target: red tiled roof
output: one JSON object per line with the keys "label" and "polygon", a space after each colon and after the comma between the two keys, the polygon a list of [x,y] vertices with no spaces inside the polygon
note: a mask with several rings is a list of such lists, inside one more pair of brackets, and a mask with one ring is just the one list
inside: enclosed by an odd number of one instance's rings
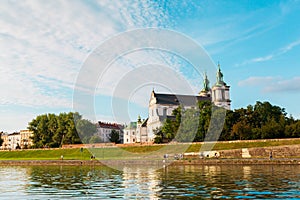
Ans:
{"label": "red tiled roof", "polygon": [[98,127],[110,129],[113,129],[120,130],[124,128],[124,126],[120,124],[114,123],[110,123],[98,121],[97,126]]}

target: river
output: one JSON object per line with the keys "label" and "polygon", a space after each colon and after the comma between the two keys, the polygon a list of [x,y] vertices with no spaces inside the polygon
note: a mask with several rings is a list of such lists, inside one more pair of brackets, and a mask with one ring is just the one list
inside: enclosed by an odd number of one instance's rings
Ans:
{"label": "river", "polygon": [[248,166],[234,165],[204,166],[202,165],[185,165],[181,166],[170,166],[157,170],[147,167],[124,167],[122,171],[115,170],[104,166],[0,166],[0,199],[91,199],[106,199],[110,198],[121,199],[161,199],[212,198],[235,198],[248,199],[252,198],[256,199],[261,198],[300,198],[300,165],[252,165]]}

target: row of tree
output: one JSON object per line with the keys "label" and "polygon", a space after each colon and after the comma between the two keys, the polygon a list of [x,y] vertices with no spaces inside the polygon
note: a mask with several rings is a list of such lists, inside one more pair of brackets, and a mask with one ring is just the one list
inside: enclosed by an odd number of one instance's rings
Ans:
{"label": "row of tree", "polygon": [[34,132],[32,137],[33,143],[33,148],[54,147],[59,147],[64,144],[73,144],[88,143],[92,140],[95,140],[94,133],[96,133],[96,125],[85,119],[82,119],[82,116],[77,113],[70,112],[68,113],[60,113],[59,115],[53,114],[44,114],[38,116],[29,123],[28,129]]}
{"label": "row of tree", "polygon": [[181,142],[198,142],[206,140],[235,140],[281,138],[287,138],[300,137],[300,120],[296,120],[291,116],[288,117],[285,109],[278,106],[272,105],[268,102],[257,102],[254,106],[250,105],[245,108],[236,109],[235,111],[227,110],[215,106],[209,101],[198,102],[197,108],[185,109],[179,106],[177,109],[173,110],[173,118],[167,118],[160,129],[155,130],[155,142],[158,143],[169,142],[173,140]]}
{"label": "row of tree", "polygon": [[[95,124],[86,119],[83,119],[79,113],[68,112],[70,113],[60,113],[59,115],[53,114],[44,114],[38,116],[29,123],[28,129],[34,132],[33,133],[32,140],[33,144],[32,148],[56,147],[60,147],[64,144],[99,143],[103,141],[103,138],[101,138],[96,134],[97,128]],[[112,130],[109,136],[111,142],[119,143],[120,141],[119,133],[115,130]]]}

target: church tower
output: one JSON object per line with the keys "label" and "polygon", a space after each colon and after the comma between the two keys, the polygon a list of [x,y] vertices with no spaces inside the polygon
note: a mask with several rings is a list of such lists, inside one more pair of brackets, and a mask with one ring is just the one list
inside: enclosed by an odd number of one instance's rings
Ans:
{"label": "church tower", "polygon": [[220,64],[218,64],[218,70],[216,76],[216,82],[214,86],[213,86],[211,90],[212,92],[212,102],[217,106],[222,107],[228,110],[230,110],[231,100],[230,101],[229,90],[230,86],[227,86],[223,79],[223,75],[220,68]]}

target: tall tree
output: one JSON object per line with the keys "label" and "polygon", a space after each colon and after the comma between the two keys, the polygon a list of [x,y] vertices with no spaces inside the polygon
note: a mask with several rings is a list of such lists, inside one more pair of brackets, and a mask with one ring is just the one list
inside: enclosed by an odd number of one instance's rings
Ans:
{"label": "tall tree", "polygon": [[79,119],[76,123],[76,128],[78,133],[80,137],[84,143],[88,143],[86,142],[90,140],[90,139],[97,131],[96,125],[92,123],[88,120],[84,119]]}
{"label": "tall tree", "polygon": [[193,142],[196,136],[198,129],[199,119],[199,111],[193,108],[192,109],[188,109],[183,112],[181,120],[181,123],[177,133],[175,137],[176,141],[181,142]]}
{"label": "tall tree", "polygon": [[155,136],[156,134],[154,141],[155,139],[155,143],[159,143],[168,142],[174,139],[175,136],[178,132],[178,130],[181,124],[182,110],[181,106],[180,106],[172,111],[173,118],[167,118],[164,122],[162,127],[156,130],[154,130]]}
{"label": "tall tree", "polygon": [[194,141],[198,142],[200,141],[204,141],[204,139],[206,135],[210,125],[210,122],[212,110],[212,103],[209,101],[202,101],[198,103],[199,113],[199,117],[198,115],[199,121],[198,128],[196,136]]}
{"label": "tall tree", "polygon": [[110,134],[109,136],[109,140],[112,142],[116,143],[120,143],[120,139],[119,132],[113,129]]}
{"label": "tall tree", "polygon": [[251,128],[249,124],[244,120],[243,120],[241,121],[240,121],[234,124],[232,128],[231,135],[233,139],[240,139],[238,140],[246,139],[250,139],[252,133],[251,132]]}
{"label": "tall tree", "polygon": [[295,120],[297,121],[290,122],[287,126],[286,124],[285,131],[285,136],[288,137],[292,138],[299,137],[300,137],[300,120]]}
{"label": "tall tree", "polygon": [[99,143],[101,142],[101,138],[99,136],[95,135],[91,136],[91,137],[89,141],[90,144]]}
{"label": "tall tree", "polygon": [[3,132],[0,132],[0,146],[2,146],[3,142],[4,142],[2,138]]}
{"label": "tall tree", "polygon": [[[94,125],[87,120],[81,118],[81,116],[77,113],[70,112],[68,113],[60,113],[59,115],[51,114],[44,114],[38,116],[29,123],[28,129],[34,132],[32,137],[33,143],[33,147],[37,148],[50,147],[58,147],[64,144],[72,144],[81,143],[81,140],[76,130],[75,123],[79,122],[79,131],[86,131],[90,135],[96,129]],[[81,127],[80,124],[84,124]],[[89,129],[87,127],[93,127]]]}

